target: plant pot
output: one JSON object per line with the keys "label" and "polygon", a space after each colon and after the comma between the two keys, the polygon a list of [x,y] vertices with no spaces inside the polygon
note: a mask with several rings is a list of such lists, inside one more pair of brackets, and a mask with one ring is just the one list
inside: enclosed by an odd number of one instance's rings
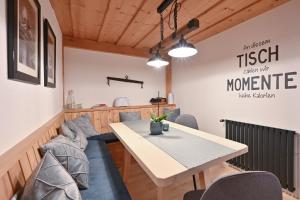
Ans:
{"label": "plant pot", "polygon": [[157,122],[151,121],[150,125],[150,129],[151,135],[158,135],[162,134],[163,127],[163,123],[161,122]]}

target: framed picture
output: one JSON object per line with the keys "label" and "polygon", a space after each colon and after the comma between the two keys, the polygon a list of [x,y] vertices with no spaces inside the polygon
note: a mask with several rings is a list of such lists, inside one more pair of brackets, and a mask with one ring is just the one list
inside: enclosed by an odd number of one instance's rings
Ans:
{"label": "framed picture", "polygon": [[7,0],[7,19],[8,53],[7,52],[8,60],[8,78],[11,79],[29,83],[34,84],[40,84],[40,27],[41,23],[40,18],[40,5],[38,0]]}
{"label": "framed picture", "polygon": [[47,19],[44,19],[44,84],[46,87],[50,87],[55,88],[56,84],[56,37]]}

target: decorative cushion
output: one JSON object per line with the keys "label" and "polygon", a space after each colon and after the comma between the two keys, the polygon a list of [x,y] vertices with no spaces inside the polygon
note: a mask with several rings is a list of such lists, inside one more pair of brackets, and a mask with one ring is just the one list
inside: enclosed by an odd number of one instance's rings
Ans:
{"label": "decorative cushion", "polygon": [[120,121],[120,122],[129,121],[134,121],[141,120],[141,112],[121,112],[119,113]]}
{"label": "decorative cushion", "polygon": [[84,189],[88,188],[89,162],[84,152],[79,148],[69,139],[61,135],[60,135],[55,138],[46,144],[42,146],[42,152],[45,153],[50,150],[57,159],[65,168],[73,178],[77,184],[80,189]]}
{"label": "decorative cushion", "polygon": [[180,115],[180,108],[177,108],[172,110],[168,108],[164,108],[163,111],[163,113],[168,115],[166,119],[168,121],[175,122],[176,118]]}
{"label": "decorative cushion", "polygon": [[73,120],[72,121],[82,130],[86,137],[90,137],[91,136],[100,134],[95,130],[95,129],[91,122],[91,119],[89,115],[85,115],[81,116]]}
{"label": "decorative cushion", "polygon": [[88,142],[85,135],[81,129],[82,128],[80,128],[72,121],[67,121],[66,123],[68,127],[71,131],[75,133],[75,137],[72,141],[82,150],[84,151],[88,143]]}
{"label": "decorative cushion", "polygon": [[24,190],[22,197],[21,195],[21,200],[42,200],[40,199],[49,200],[55,199],[66,200],[81,200],[81,196],[78,189],[76,184],[72,178],[60,163],[56,159],[51,152],[47,152],[39,165],[31,175],[27,181]]}
{"label": "decorative cushion", "polygon": [[70,129],[67,125],[66,123],[63,123],[59,129],[59,134],[64,136],[72,140],[73,141],[75,140],[76,136],[75,132],[74,132],[71,130]]}

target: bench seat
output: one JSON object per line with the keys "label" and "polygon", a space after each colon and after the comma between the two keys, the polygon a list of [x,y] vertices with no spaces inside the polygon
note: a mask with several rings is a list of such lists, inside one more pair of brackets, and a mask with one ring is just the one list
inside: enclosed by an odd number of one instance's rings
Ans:
{"label": "bench seat", "polygon": [[116,166],[115,165],[113,160],[109,152],[106,144],[104,140],[89,139],[87,147],[85,152],[89,161],[89,188],[85,190],[81,190],[80,192],[83,200],[95,200],[99,199],[104,200],[131,200],[129,193]]}
{"label": "bench seat", "polygon": [[118,142],[119,140],[115,135],[114,133],[105,133],[103,134],[102,134],[91,136],[87,139],[90,140],[101,140],[105,142],[106,143],[111,143]]}

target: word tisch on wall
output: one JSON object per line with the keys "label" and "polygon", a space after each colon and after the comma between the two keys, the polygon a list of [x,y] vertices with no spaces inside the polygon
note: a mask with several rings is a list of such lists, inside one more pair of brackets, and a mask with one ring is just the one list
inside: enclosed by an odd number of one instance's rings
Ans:
{"label": "word tisch on wall", "polygon": [[[254,90],[271,90],[276,89],[274,90],[285,89],[296,89],[297,87],[294,79],[298,72],[294,71],[292,72],[279,73],[258,75],[231,79],[227,79],[227,91],[247,91]],[[250,73],[263,72],[268,71],[269,67],[266,66],[267,63],[275,62],[279,62],[279,46],[277,45],[274,47],[262,48],[257,51],[252,51],[248,53],[237,55],[238,60],[239,68],[246,68],[254,66],[259,64],[264,67],[255,67],[250,69],[246,69],[243,74]]]}

